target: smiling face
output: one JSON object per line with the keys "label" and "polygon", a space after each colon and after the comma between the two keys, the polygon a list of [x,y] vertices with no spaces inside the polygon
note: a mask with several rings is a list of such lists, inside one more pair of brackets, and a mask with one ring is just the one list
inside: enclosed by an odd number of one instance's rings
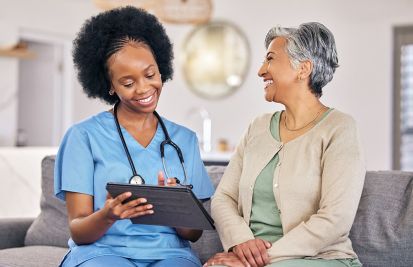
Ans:
{"label": "smiling face", "polygon": [[141,43],[128,43],[122,48],[110,57],[107,62],[112,88],[119,98],[123,107],[131,111],[139,113],[152,113],[155,109],[157,105],[162,88],[161,76],[155,59],[152,52],[149,47]]}
{"label": "smiling face", "polygon": [[287,42],[285,38],[281,37],[277,37],[273,39],[268,47],[265,59],[258,72],[258,76],[262,77],[265,83],[265,99],[270,102],[286,103],[285,101],[291,93],[295,84],[297,84],[298,71],[293,68],[290,62],[290,59],[286,50],[286,46]]}

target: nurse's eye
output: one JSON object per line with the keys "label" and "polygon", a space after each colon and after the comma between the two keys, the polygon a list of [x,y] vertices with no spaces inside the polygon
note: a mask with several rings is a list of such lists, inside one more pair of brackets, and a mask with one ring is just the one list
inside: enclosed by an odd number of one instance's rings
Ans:
{"label": "nurse's eye", "polygon": [[155,77],[155,73],[151,73],[147,75],[148,80],[149,79],[153,79]]}
{"label": "nurse's eye", "polygon": [[122,85],[127,88],[131,88],[132,87],[134,83],[132,82],[133,83],[129,83]]}

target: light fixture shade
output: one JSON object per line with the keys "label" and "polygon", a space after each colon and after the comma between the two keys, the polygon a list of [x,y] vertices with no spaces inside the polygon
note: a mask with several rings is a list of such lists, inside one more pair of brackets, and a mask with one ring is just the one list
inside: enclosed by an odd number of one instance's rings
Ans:
{"label": "light fixture shade", "polygon": [[96,6],[104,10],[108,10],[124,6],[133,6],[142,8],[153,14],[163,21],[168,23],[185,24],[185,23],[196,24],[206,23],[210,20],[212,13],[212,5],[211,0],[93,0]]}
{"label": "light fixture shade", "polygon": [[156,3],[156,7],[154,9],[154,13],[162,20],[169,23],[191,23],[195,24],[206,23],[210,20],[212,13],[212,4],[210,0],[157,0],[151,2]]}

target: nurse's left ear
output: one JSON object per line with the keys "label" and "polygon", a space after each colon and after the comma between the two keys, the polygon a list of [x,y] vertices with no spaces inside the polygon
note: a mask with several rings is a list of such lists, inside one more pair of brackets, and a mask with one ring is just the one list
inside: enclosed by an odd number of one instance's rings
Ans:
{"label": "nurse's left ear", "polygon": [[301,62],[300,63],[298,67],[298,74],[297,79],[300,80],[305,80],[310,77],[313,68],[313,64],[310,60],[306,60]]}

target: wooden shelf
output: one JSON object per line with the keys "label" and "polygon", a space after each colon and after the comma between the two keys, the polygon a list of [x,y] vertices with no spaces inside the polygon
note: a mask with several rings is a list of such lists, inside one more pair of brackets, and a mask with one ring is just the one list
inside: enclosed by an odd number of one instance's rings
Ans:
{"label": "wooden shelf", "polygon": [[0,49],[0,57],[12,57],[22,59],[32,59],[36,57],[35,53],[32,52],[26,48],[15,48],[11,49]]}

